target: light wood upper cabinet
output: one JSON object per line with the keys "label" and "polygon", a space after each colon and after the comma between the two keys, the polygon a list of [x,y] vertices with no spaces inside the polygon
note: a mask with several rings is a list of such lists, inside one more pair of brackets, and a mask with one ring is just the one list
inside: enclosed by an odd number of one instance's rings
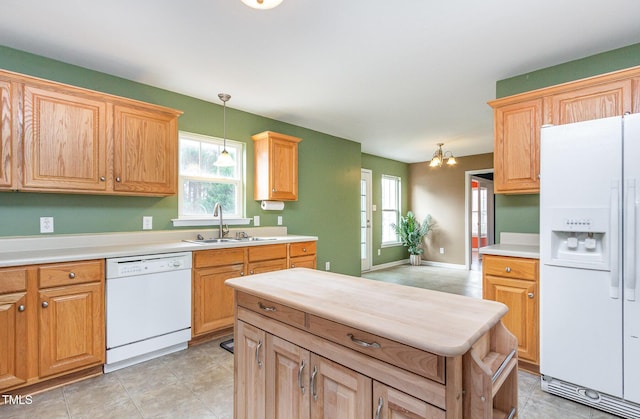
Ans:
{"label": "light wood upper cabinet", "polygon": [[546,124],[564,124],[622,115],[626,112],[640,113],[640,67],[633,68],[605,74],[494,100],[488,103],[494,108],[494,147],[495,193],[539,193],[539,168],[540,128]]}
{"label": "light wood upper cabinet", "polygon": [[114,173],[115,179],[114,190],[119,192],[138,193],[157,195],[171,195],[177,193],[177,161],[178,145],[177,116],[173,113],[148,110],[120,105],[115,105],[114,110]]}
{"label": "light wood upper cabinet", "polygon": [[539,189],[539,145],[540,129],[542,125],[542,107],[543,103],[541,98],[520,103],[506,105],[495,110],[494,170],[496,174],[494,178],[494,193],[508,193],[525,192]]}
{"label": "light wood upper cabinet", "polygon": [[572,123],[621,115],[632,110],[632,80],[628,79],[604,84],[587,87],[553,95],[547,101],[549,109],[545,111],[550,115],[550,123],[556,125]]}
{"label": "light wood upper cabinet", "polygon": [[252,136],[254,143],[254,168],[255,172],[254,195],[254,200],[267,200],[296,201],[298,197],[298,144],[302,139],[268,131]]}
{"label": "light wood upper cabinet", "polygon": [[0,103],[2,114],[0,125],[0,189],[14,189],[39,192],[168,196],[177,193],[177,166],[178,142],[177,119],[182,112],[172,109],[0,70]]}
{"label": "light wood upper cabinet", "polygon": [[107,187],[107,124],[108,106],[101,97],[80,94],[74,90],[48,86],[24,85],[24,153],[22,190],[69,190],[104,192]]}
{"label": "light wood upper cabinet", "polygon": [[17,136],[15,132],[16,126],[12,117],[15,97],[14,84],[10,79],[4,78],[0,73],[0,189],[16,189],[16,173],[15,166],[17,162],[17,157],[14,157]]}

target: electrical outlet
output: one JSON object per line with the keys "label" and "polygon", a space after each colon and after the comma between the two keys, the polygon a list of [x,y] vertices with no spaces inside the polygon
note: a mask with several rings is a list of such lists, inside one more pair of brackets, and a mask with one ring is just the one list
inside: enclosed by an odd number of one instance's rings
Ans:
{"label": "electrical outlet", "polygon": [[381,254],[381,249],[378,249],[377,251],[377,255],[380,256]]}
{"label": "electrical outlet", "polygon": [[330,262],[328,261],[326,262],[325,263],[325,269],[326,271],[330,271]]}
{"label": "electrical outlet", "polygon": [[52,217],[40,217],[40,233],[53,233],[54,231],[54,218]]}
{"label": "electrical outlet", "polygon": [[260,216],[254,216],[253,219],[254,227],[256,227],[260,226]]}
{"label": "electrical outlet", "polygon": [[445,250],[442,246],[439,250],[440,255],[441,254],[444,254],[445,252]]}
{"label": "electrical outlet", "polygon": [[283,217],[282,216],[278,216],[277,219],[277,225],[282,225],[283,221]]}
{"label": "electrical outlet", "polygon": [[143,222],[142,226],[143,230],[150,230],[152,229],[153,217],[151,216],[143,216]]}

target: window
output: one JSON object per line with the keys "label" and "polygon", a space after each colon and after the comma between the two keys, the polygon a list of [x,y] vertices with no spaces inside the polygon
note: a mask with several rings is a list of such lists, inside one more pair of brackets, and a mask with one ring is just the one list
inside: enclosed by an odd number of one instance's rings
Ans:
{"label": "window", "polygon": [[398,177],[386,175],[382,175],[382,244],[395,244],[399,243],[399,239],[392,224],[398,224],[401,210],[400,205],[401,179]]}
{"label": "window", "polygon": [[225,220],[239,219],[244,216],[243,144],[238,142],[226,140],[226,148],[236,163],[235,167],[218,167],[213,165],[223,148],[223,139],[190,133],[179,132],[179,175],[178,212],[180,220],[212,219],[215,202],[220,202]]}

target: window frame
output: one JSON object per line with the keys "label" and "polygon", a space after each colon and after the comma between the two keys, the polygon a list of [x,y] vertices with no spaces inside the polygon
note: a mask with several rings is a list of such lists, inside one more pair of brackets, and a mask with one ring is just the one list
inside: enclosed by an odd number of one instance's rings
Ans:
{"label": "window frame", "polygon": [[[385,211],[394,211],[396,214],[394,224],[398,225],[402,211],[402,178],[398,176],[382,174],[381,179],[381,247],[389,247],[402,245],[398,234],[394,234],[396,240],[388,241],[384,241],[384,232],[386,227],[384,223],[384,215]],[[385,180],[394,181],[395,185],[396,204],[396,208],[385,208],[386,199],[385,198]]]}
{"label": "window frame", "polygon": [[174,226],[189,226],[218,225],[220,219],[201,214],[195,215],[185,215],[182,213],[183,209],[183,182],[185,179],[194,181],[227,184],[232,184],[236,186],[236,199],[238,203],[238,213],[227,215],[223,213],[223,222],[226,224],[239,225],[246,225],[250,223],[250,219],[246,218],[246,159],[245,144],[241,142],[228,139],[226,139],[226,145],[227,149],[234,149],[236,156],[236,178],[228,178],[186,175],[182,174],[180,166],[181,150],[181,142],[183,139],[203,143],[207,143],[222,147],[224,144],[224,139],[217,137],[184,131],[179,131],[178,140],[178,160],[177,164],[178,176],[177,213],[178,217],[172,220]]}

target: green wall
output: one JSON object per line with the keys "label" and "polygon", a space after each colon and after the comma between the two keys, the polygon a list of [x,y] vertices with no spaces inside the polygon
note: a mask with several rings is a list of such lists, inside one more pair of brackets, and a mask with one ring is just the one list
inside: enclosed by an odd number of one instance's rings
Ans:
{"label": "green wall", "polygon": [[[409,165],[401,162],[363,153],[362,156],[362,168],[372,170],[372,205],[375,205],[378,209],[382,209],[381,184],[382,175],[388,175],[400,177],[402,186],[401,197],[402,214],[406,214],[409,209]],[[382,212],[379,210],[373,212],[371,221],[372,229],[372,247],[373,251],[372,266],[378,265],[405,259],[408,259],[408,253],[406,248],[402,246],[381,247],[382,237],[381,227],[382,225]],[[380,256],[378,256],[378,249],[380,249]]]}
{"label": "green wall", "polygon": [[[625,47],[535,71],[496,82],[496,98],[499,98],[559,84],[640,65],[640,43]],[[539,195],[497,195],[495,211],[496,215],[496,240],[499,241],[499,232],[539,233]]]}
{"label": "green wall", "polygon": [[[353,275],[360,275],[359,234],[359,187],[361,160],[360,144],[271,119],[233,109],[232,98],[227,107],[227,137],[246,144],[246,177],[246,217],[261,216],[261,226],[275,226],[279,214],[292,234],[318,235],[318,267],[323,269],[326,261],[330,261],[332,271]],[[0,237],[39,235],[39,216],[54,216],[55,234],[70,234],[133,231],[141,230],[143,214],[153,216],[153,230],[173,230],[170,219],[177,217],[177,197],[160,198],[4,192],[0,194]],[[182,110],[184,114],[179,119],[179,130],[221,137],[223,133],[221,105],[209,102],[5,47],[0,46],[0,68]],[[286,204],[284,211],[262,211],[258,202],[253,200],[253,147],[251,135],[266,130],[270,130],[302,138],[299,148],[299,201]]]}

